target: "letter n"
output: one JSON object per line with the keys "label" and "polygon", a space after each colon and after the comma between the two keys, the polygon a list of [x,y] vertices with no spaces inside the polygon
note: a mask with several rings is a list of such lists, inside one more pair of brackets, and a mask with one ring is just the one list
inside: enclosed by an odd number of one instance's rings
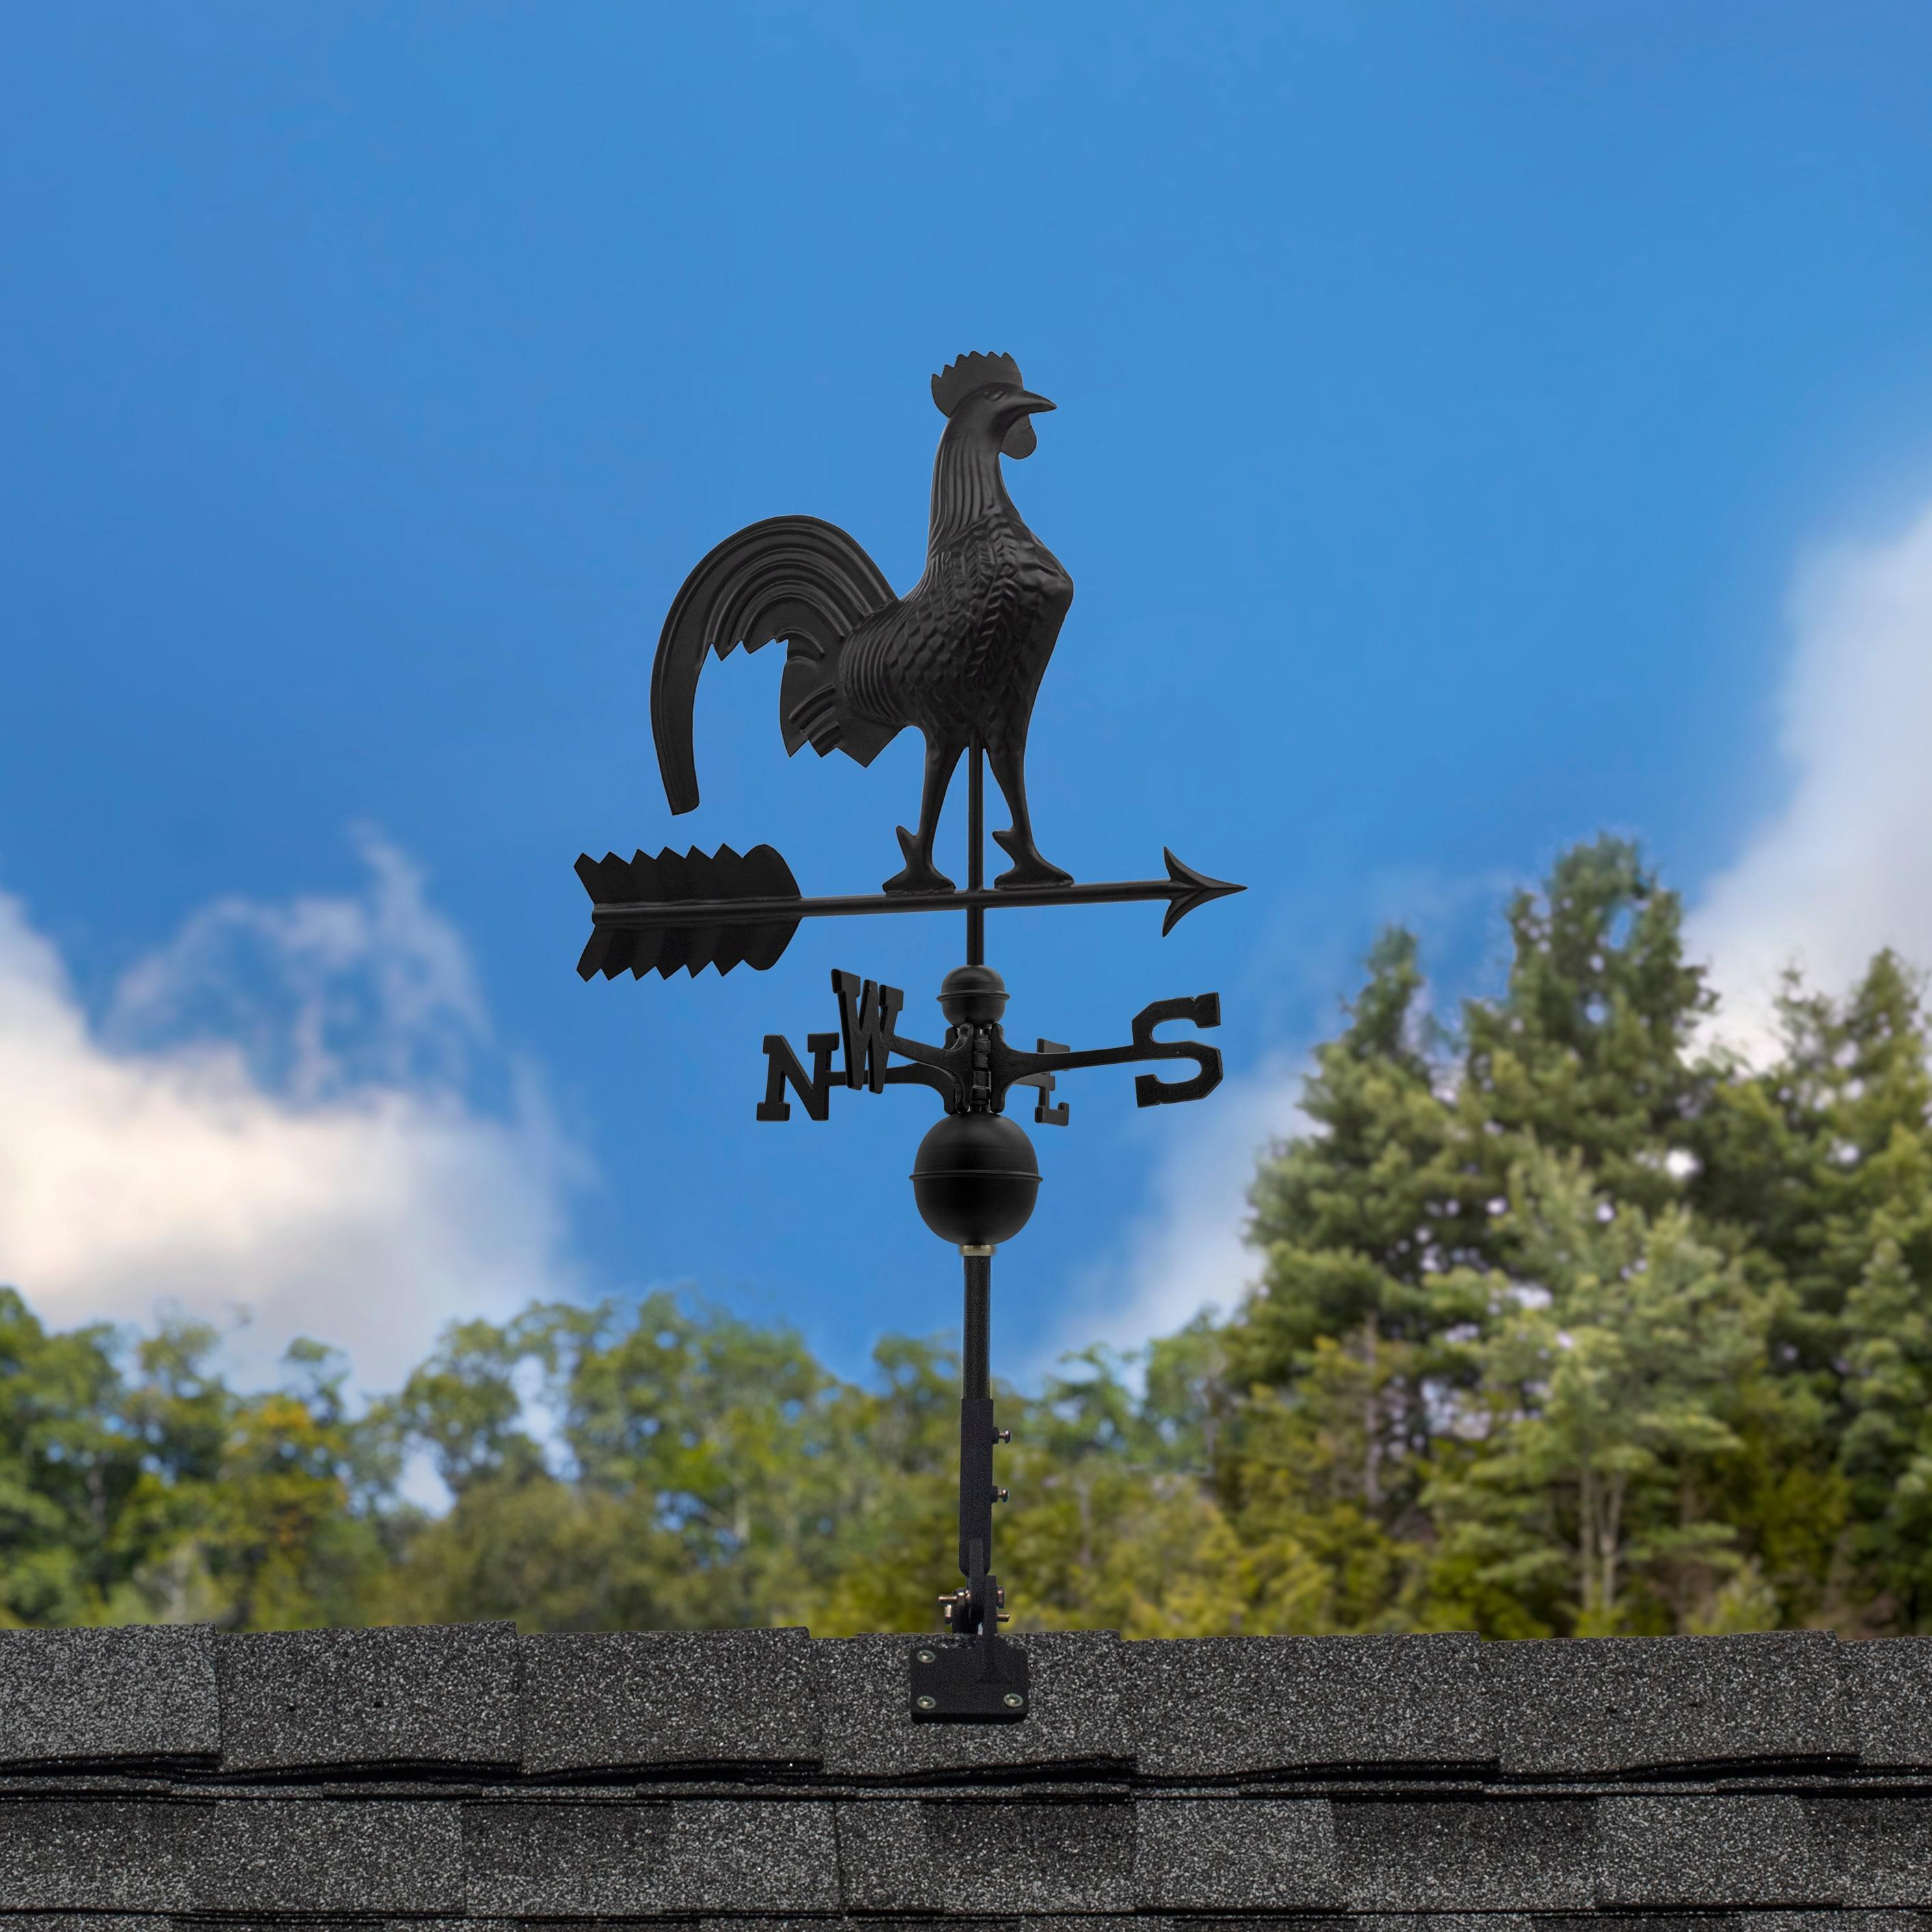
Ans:
{"label": "letter n", "polygon": [[759,1121],[784,1121],[790,1118],[790,1107],[783,1096],[788,1084],[794,1089],[810,1118],[821,1121],[828,1118],[832,1055],[839,1043],[838,1035],[809,1034],[806,1042],[814,1064],[808,1078],[788,1040],[782,1035],[765,1036],[762,1047],[769,1062],[766,1096],[755,1110]]}

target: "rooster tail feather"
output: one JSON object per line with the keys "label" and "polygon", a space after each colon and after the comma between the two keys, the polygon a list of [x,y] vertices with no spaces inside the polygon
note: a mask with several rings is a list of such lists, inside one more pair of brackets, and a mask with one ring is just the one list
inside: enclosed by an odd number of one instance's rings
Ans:
{"label": "rooster tail feather", "polygon": [[691,572],[670,608],[659,641],[652,673],[650,712],[659,766],[671,811],[687,813],[700,802],[693,747],[693,715],[698,676],[709,652],[722,658],[740,646],[754,651],[775,638],[788,642],[789,656],[781,692],[781,724],[788,753],[810,742],[822,754],[837,747],[868,763],[886,740],[865,729],[842,725],[838,701],[838,660],[845,639],[860,620],[895,602],[890,586],[865,551],[842,530],[814,518],[787,516],[756,523],[722,542]]}
{"label": "rooster tail feather", "polygon": [[896,728],[851,716],[842,701],[840,662],[846,639],[842,636],[823,650],[809,640],[796,636],[790,641],[780,694],[780,723],[788,754],[794,754],[808,742],[821,758],[837,748],[863,765],[868,765],[896,734]]}

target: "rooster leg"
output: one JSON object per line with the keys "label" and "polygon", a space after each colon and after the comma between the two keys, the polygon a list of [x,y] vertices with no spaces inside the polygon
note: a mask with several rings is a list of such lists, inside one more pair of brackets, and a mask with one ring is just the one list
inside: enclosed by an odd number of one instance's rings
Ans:
{"label": "rooster leg", "polygon": [[888,892],[950,891],[954,882],[937,870],[932,857],[941,808],[950,780],[964,747],[958,742],[942,742],[928,735],[918,832],[916,835],[902,826],[896,830],[906,864],[902,871],[885,882],[882,890]]}
{"label": "rooster leg", "polygon": [[992,836],[1016,863],[995,879],[995,887],[1036,886],[1070,883],[1072,875],[1046,860],[1034,842],[1025,792],[1023,741],[1018,744],[1001,739],[988,743],[987,750],[992,773],[1006,801],[1013,822],[1009,830],[993,832]]}

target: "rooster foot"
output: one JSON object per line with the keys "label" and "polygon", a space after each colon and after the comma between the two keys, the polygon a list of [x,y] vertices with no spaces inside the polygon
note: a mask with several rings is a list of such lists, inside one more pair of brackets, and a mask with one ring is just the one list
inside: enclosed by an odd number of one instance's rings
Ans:
{"label": "rooster foot", "polygon": [[994,830],[992,837],[1016,862],[1011,868],[998,876],[993,883],[997,888],[1046,886],[1072,883],[1072,874],[1046,861],[1028,839],[1024,841],[1010,828],[1006,831]]}
{"label": "rooster foot", "polygon": [[940,873],[932,863],[928,851],[921,852],[916,836],[902,826],[895,829],[907,864],[902,871],[884,883],[882,890],[887,893],[949,892],[955,890],[953,880]]}

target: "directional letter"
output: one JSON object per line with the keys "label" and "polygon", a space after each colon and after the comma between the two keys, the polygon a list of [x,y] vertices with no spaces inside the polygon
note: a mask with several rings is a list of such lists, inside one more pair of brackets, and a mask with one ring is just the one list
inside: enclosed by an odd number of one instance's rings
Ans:
{"label": "directional letter", "polygon": [[[1034,1117],[1036,1124],[1067,1126],[1070,1116],[1070,1105],[1066,1102],[1049,1106],[1049,1096],[1054,1092],[1057,1084],[1056,1076],[1050,1072],[1030,1076],[1030,1082],[1039,1090]],[[1039,1037],[1036,1041],[1036,1051],[1041,1054],[1065,1054],[1070,1050],[1066,1045]]]}
{"label": "directional letter", "polygon": [[821,1121],[828,1118],[832,1057],[840,1041],[836,1034],[808,1034],[806,1044],[813,1060],[812,1072],[808,1078],[788,1041],[782,1035],[766,1035],[762,1045],[769,1064],[766,1098],[757,1106],[756,1118],[760,1121],[783,1122],[790,1118],[790,1108],[782,1096],[788,1083],[794,1088],[811,1119]]}
{"label": "directional letter", "polygon": [[1132,1039],[1139,1057],[1145,1058],[1186,1058],[1193,1060],[1200,1070],[1193,1078],[1165,1082],[1149,1074],[1136,1076],[1135,1088],[1137,1106],[1143,1107],[1203,1098],[1220,1084],[1222,1076],[1222,1058],[1218,1049],[1190,1040],[1156,1041],[1153,1029],[1166,1022],[1185,1019],[1202,1028],[1216,1028],[1220,1020],[1218,994],[1157,1001],[1142,1010],[1133,1020]]}
{"label": "directional letter", "polygon": [[896,1018],[903,1007],[904,998],[902,989],[862,980],[855,974],[835,969],[831,977],[839,1002],[846,1084],[854,1090],[868,1085],[874,1093],[883,1092]]}

